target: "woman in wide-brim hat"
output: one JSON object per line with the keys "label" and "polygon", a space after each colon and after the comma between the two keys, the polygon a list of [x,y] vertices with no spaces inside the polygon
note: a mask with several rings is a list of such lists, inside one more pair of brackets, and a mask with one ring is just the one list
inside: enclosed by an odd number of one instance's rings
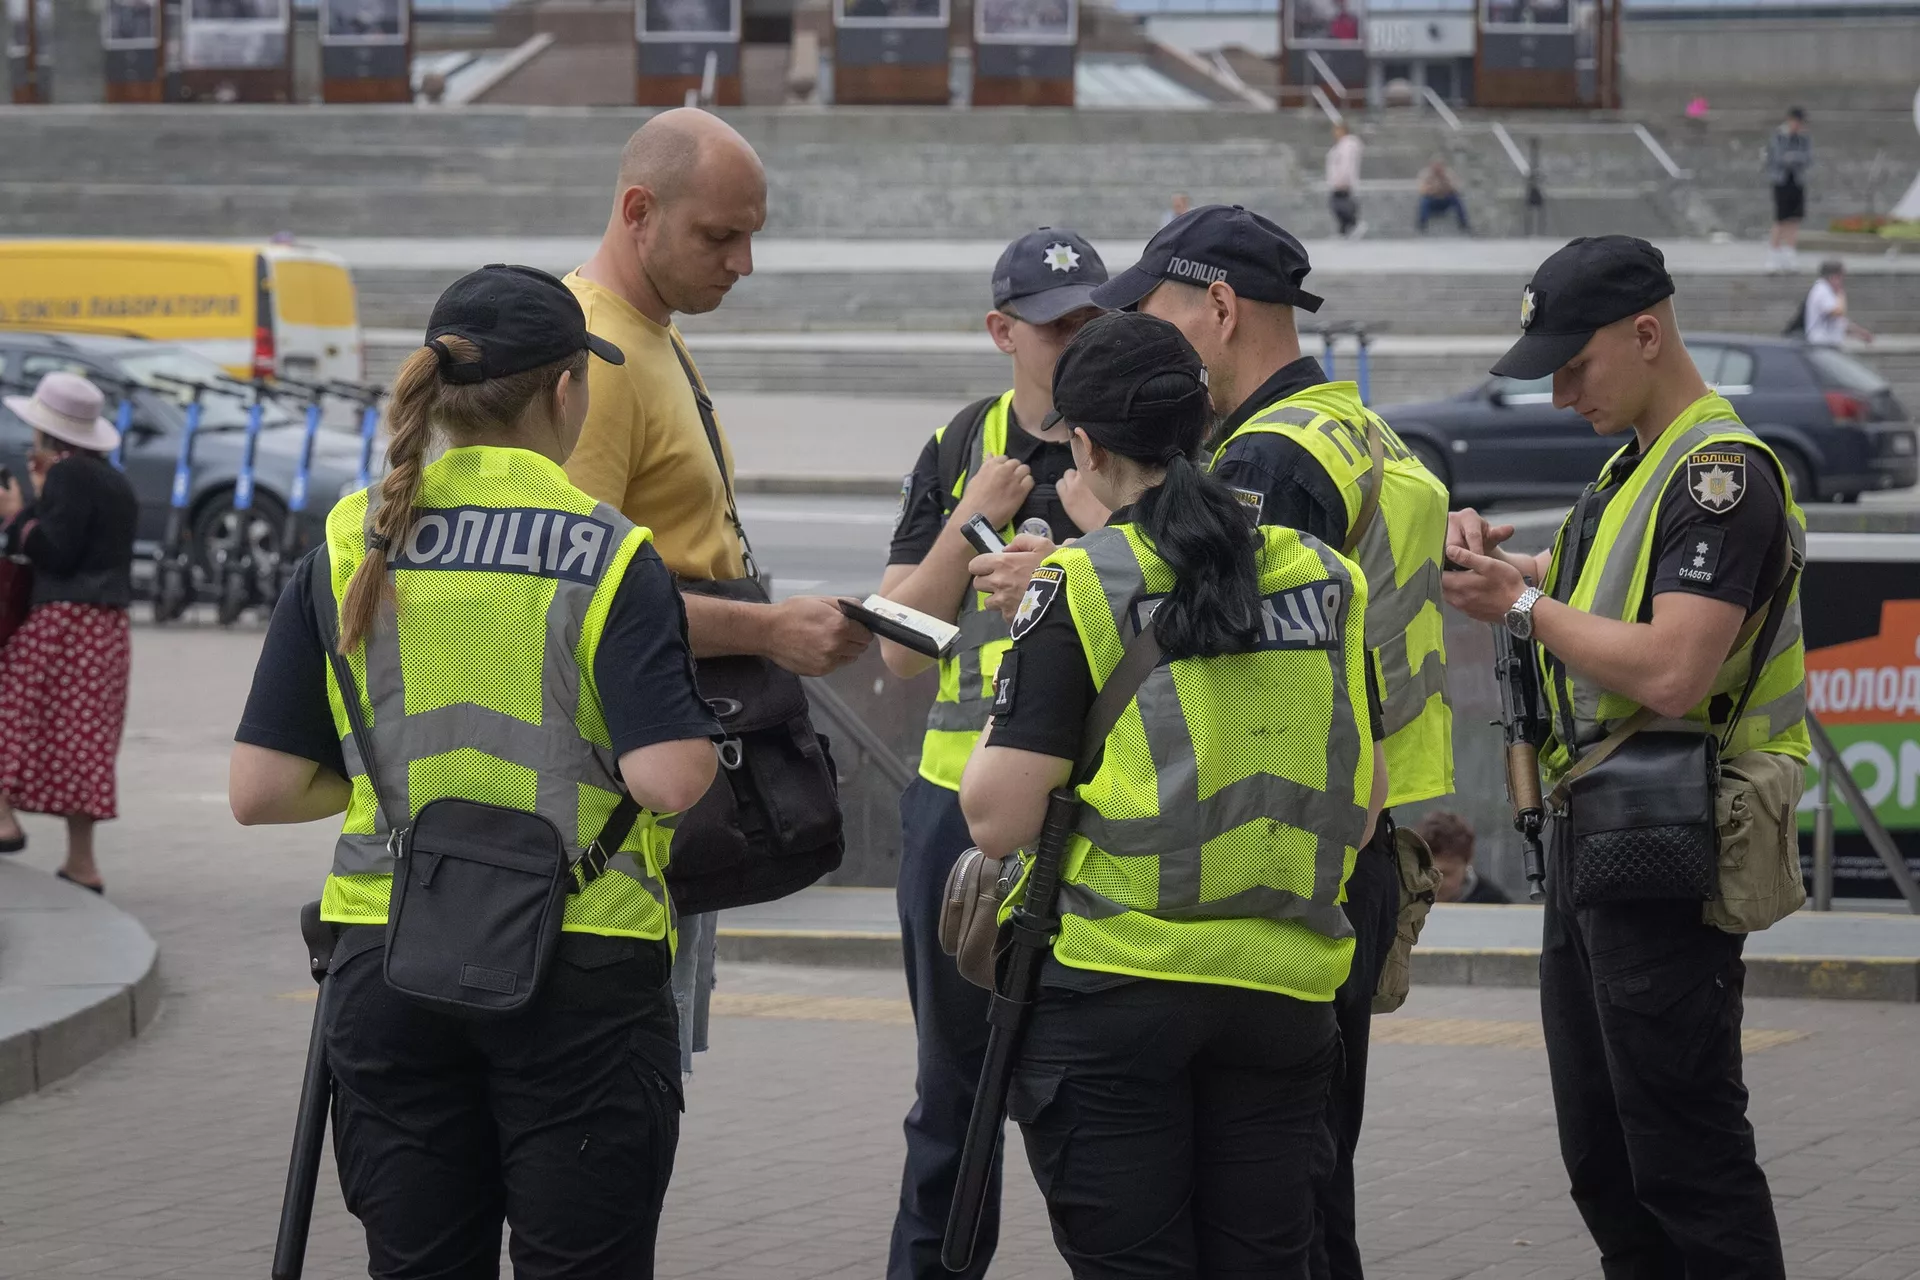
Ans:
{"label": "woman in wide-brim hat", "polygon": [[68,849],[60,877],[99,893],[103,884],[94,853],[94,824],[116,816],[115,762],[123,729],[130,661],[131,566],[138,505],[133,488],[106,458],[119,444],[119,433],[102,415],[104,396],[94,385],[74,373],[47,373],[31,397],[4,396],[5,409],[35,431],[29,462],[30,493],[11,475],[0,488],[0,523],[7,553],[28,560],[34,572],[30,612],[0,653],[0,853],[18,852],[27,842],[15,812],[57,814],[67,819]]}

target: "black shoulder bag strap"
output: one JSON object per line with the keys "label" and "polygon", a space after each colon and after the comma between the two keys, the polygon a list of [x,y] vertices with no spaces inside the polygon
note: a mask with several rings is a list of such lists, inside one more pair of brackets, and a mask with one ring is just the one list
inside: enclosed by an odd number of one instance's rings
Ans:
{"label": "black shoulder bag strap", "polygon": [[1162,657],[1162,650],[1150,623],[1127,646],[1120,661],[1090,706],[1086,721],[1081,751],[1068,786],[1075,787],[1087,781],[1097,767],[1107,738]]}
{"label": "black shoulder bag strap", "polygon": [[[362,710],[359,689],[347,658],[339,652],[338,636],[326,637],[329,660],[347,713],[350,729],[373,793],[377,812],[389,831],[388,850],[398,858],[411,824],[411,815],[394,807],[383,788],[372,735]],[[622,786],[620,799],[597,837],[575,862],[576,884],[569,891],[578,893],[604,873],[612,856],[625,841],[639,815],[641,807]],[[332,589],[318,578],[319,557],[315,557],[315,589]],[[406,819],[404,823],[395,822],[396,814]]]}
{"label": "black shoulder bag strap", "polygon": [[669,342],[683,370],[694,396],[699,414],[722,481],[727,517],[741,544],[746,577],[757,580],[760,576],[750,542],[738,513],[732,481],[728,472],[713,403],[687,353],[676,338],[670,334]]}
{"label": "black shoulder bag strap", "polygon": [[995,394],[980,399],[962,408],[950,421],[941,436],[937,453],[937,478],[941,487],[939,494],[943,517],[950,517],[959,502],[953,490],[964,474],[973,443],[982,433],[987,415],[1002,396]]}

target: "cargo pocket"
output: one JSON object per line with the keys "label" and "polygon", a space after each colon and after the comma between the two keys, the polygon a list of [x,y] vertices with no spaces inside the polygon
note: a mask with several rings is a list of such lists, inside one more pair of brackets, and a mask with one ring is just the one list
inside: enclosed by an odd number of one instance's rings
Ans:
{"label": "cargo pocket", "polygon": [[1020,1125],[1033,1174],[1043,1196],[1051,1196],[1053,1187],[1062,1179],[1070,1134],[1064,1106],[1059,1104],[1058,1095],[1064,1079],[1064,1069],[1057,1067],[1023,1067],[1016,1068],[1009,1086],[1007,1108],[1009,1117]]}
{"label": "cargo pocket", "polygon": [[1639,1074],[1649,1077],[1690,1077],[1698,1066],[1704,1050],[1723,1029],[1730,997],[1727,966],[1689,956],[1668,960],[1600,980],[1612,1011],[1601,1010],[1610,1053],[1623,1055]]}

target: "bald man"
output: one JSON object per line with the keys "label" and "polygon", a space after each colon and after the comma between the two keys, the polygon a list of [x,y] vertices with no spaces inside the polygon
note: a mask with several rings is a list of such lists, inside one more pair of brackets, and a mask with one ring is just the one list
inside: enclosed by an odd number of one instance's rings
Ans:
{"label": "bald man", "polygon": [[[623,350],[627,362],[589,372],[590,412],[566,471],[574,484],[650,530],[663,561],[682,581],[728,581],[748,576],[744,541],[731,498],[732,456],[718,422],[702,418],[706,391],[672,319],[676,313],[701,314],[717,309],[735,282],[752,271],[751,238],[765,222],[766,180],[760,161],[747,141],[717,117],[695,109],[674,109],[653,117],[625,145],[612,213],[597,253],[566,279],[585,309],[589,326]],[[802,675],[824,675],[859,656],[872,636],[847,619],[831,599],[798,596],[776,604],[745,603],[690,591],[684,594],[688,640],[696,658],[754,654]],[[680,1011],[683,1071],[691,1071],[693,1052],[704,1050],[715,946],[713,914],[681,915],[672,984]],[[698,848],[679,855],[698,860]]]}

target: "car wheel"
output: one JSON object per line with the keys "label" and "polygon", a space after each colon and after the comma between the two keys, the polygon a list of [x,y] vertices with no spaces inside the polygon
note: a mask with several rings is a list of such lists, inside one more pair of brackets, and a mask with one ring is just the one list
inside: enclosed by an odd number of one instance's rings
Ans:
{"label": "car wheel", "polygon": [[1424,440],[1407,438],[1406,443],[1409,449],[1425,468],[1435,476],[1443,485],[1451,489],[1450,469],[1444,456],[1438,447]]}
{"label": "car wheel", "polygon": [[1818,500],[1817,489],[1811,468],[1803,455],[1790,446],[1780,446],[1774,450],[1787,479],[1794,501],[1804,503]]}

